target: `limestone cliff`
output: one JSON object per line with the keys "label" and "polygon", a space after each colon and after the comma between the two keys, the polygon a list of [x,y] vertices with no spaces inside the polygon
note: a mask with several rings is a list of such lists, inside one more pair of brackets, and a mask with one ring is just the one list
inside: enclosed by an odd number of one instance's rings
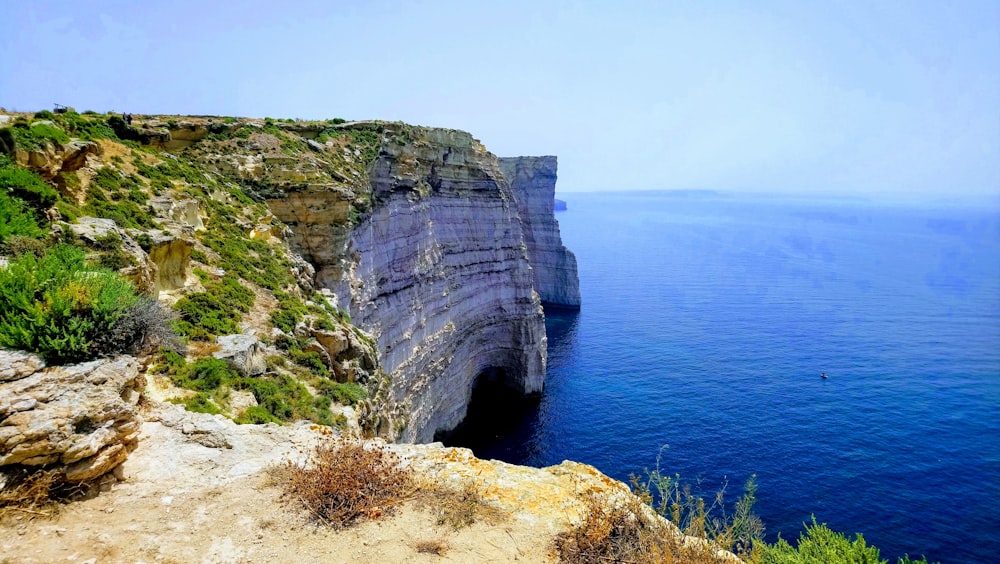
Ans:
{"label": "limestone cliff", "polygon": [[529,259],[532,265],[534,285],[544,304],[559,307],[579,309],[581,302],[576,257],[562,242],[558,224],[554,216],[554,194],[557,175],[557,158],[553,156],[500,158],[501,169],[511,185],[522,221]]}
{"label": "limestone cliff", "polygon": [[395,138],[384,144],[370,172],[374,210],[353,230],[349,250],[354,260],[349,275],[351,309],[354,321],[377,337],[383,369],[392,374],[394,397],[409,404],[410,423],[401,436],[405,441],[430,441],[436,432],[450,430],[463,420],[477,376],[493,377],[526,394],[542,392],[546,359],[546,342],[543,316],[538,296],[533,290],[531,274],[516,202],[499,169],[497,159],[468,133],[452,130],[416,128],[409,139]]}
{"label": "limestone cliff", "polygon": [[[543,390],[547,347],[541,303],[579,307],[574,257],[562,245],[552,211],[555,170],[554,156],[510,160],[513,172],[503,175],[499,160],[467,132],[386,122],[302,121],[163,116],[139,116],[134,127],[115,117],[70,115],[15,118],[17,127],[7,128],[17,162],[56,184],[70,204],[60,208],[85,217],[68,228],[79,238],[113,231],[132,255],[137,285],[171,303],[186,295],[212,293],[223,276],[236,276],[256,293],[256,304],[238,331],[263,336],[268,346],[294,347],[298,356],[315,353],[338,381],[366,385],[370,397],[356,408],[361,425],[386,438],[423,442],[463,421],[475,384],[483,378],[529,395]],[[304,311],[314,317],[327,301],[342,323],[352,323],[372,336],[378,358],[355,362],[323,345],[316,319],[273,324],[274,315],[287,320]],[[107,208],[117,206],[126,192],[147,206],[114,216],[120,225],[138,214],[149,215],[141,226],[112,225],[82,233]],[[93,141],[67,142],[41,137],[49,127]],[[144,147],[128,147],[118,141],[136,138]]]}

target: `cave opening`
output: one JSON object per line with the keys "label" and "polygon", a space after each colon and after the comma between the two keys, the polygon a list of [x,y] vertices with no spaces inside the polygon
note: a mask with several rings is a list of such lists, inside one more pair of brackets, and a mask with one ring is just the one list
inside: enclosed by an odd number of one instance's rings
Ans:
{"label": "cave opening", "polygon": [[511,385],[511,378],[503,367],[490,367],[480,372],[474,381],[470,402],[465,419],[453,430],[436,432],[434,439],[448,446],[470,448],[477,457],[505,460],[524,459],[532,434],[537,422],[539,409],[539,395],[525,395]]}

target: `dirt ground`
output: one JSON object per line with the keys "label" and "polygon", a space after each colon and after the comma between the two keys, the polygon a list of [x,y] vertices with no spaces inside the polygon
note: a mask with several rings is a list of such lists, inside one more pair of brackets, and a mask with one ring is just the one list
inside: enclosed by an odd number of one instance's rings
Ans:
{"label": "dirt ground", "polygon": [[541,526],[535,517],[512,515],[497,524],[478,522],[457,531],[438,523],[432,511],[413,501],[406,503],[394,514],[338,531],[310,522],[302,511],[281,501],[281,492],[267,468],[278,461],[300,459],[321,437],[307,427],[237,426],[198,414],[188,414],[169,406],[156,413],[144,425],[140,445],[124,465],[123,480],[95,498],[65,505],[54,519],[23,513],[0,524],[0,564],[201,562],[222,563],[265,562],[283,563],[332,562],[357,563],[435,562],[554,562],[552,551],[553,525]]}
{"label": "dirt ground", "polygon": [[[23,520],[0,530],[0,562],[25,564],[63,562],[160,562],[169,563],[208,562],[231,563],[254,562],[295,563],[315,562],[371,563],[412,562],[552,562],[548,554],[551,537],[512,520],[495,525],[479,523],[457,531],[436,524],[434,515],[410,502],[394,515],[337,532],[307,521],[302,514],[279,502],[280,490],[256,474],[228,485],[187,492],[172,492],[163,488],[121,484],[112,492],[66,507],[55,520]],[[443,546],[443,555],[419,551],[423,542],[426,550]]]}

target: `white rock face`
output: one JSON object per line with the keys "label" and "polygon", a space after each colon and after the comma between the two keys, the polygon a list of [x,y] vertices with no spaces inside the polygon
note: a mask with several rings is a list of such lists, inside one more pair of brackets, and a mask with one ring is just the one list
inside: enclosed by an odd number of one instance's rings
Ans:
{"label": "white rock face", "polygon": [[214,352],[212,357],[226,361],[229,365],[243,376],[256,376],[264,373],[267,369],[265,352],[257,337],[253,335],[236,334],[232,335],[219,336],[216,341],[220,347],[220,351]]}
{"label": "white rock face", "polygon": [[546,360],[546,339],[542,310],[533,283],[515,200],[498,167],[497,159],[467,133],[440,129],[420,129],[418,141],[385,143],[372,169],[373,213],[353,230],[348,253],[355,259],[344,279],[350,287],[337,289],[338,295],[350,295],[353,321],[377,337],[383,371],[391,374],[393,398],[409,405],[410,420],[399,438],[408,441],[429,442],[437,431],[452,430],[465,416],[477,376],[490,369],[498,369],[506,384],[526,394],[542,392]]}
{"label": "white rock face", "polygon": [[58,465],[64,472],[68,481],[88,481],[107,473],[124,461],[136,444],[141,420],[138,414],[137,403],[145,384],[134,358],[125,356],[70,365],[49,367],[32,355],[17,351],[0,350],[0,365],[6,368],[0,372],[0,467],[11,464],[34,465]]}
{"label": "white rock face", "polygon": [[581,302],[576,258],[574,254],[563,245],[558,224],[554,215],[554,196],[557,166],[557,158],[553,156],[500,158],[500,165],[504,175],[510,183],[522,221],[529,260],[533,268],[534,284],[543,304],[567,308],[579,309]]}

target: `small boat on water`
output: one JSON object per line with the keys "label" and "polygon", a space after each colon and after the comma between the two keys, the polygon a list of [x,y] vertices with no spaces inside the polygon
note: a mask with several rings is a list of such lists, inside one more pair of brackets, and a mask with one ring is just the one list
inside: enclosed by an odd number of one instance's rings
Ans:
{"label": "small boat on water", "polygon": [[822,373],[821,374],[821,378],[825,380],[826,379],[828,378],[827,374],[824,372]]}

